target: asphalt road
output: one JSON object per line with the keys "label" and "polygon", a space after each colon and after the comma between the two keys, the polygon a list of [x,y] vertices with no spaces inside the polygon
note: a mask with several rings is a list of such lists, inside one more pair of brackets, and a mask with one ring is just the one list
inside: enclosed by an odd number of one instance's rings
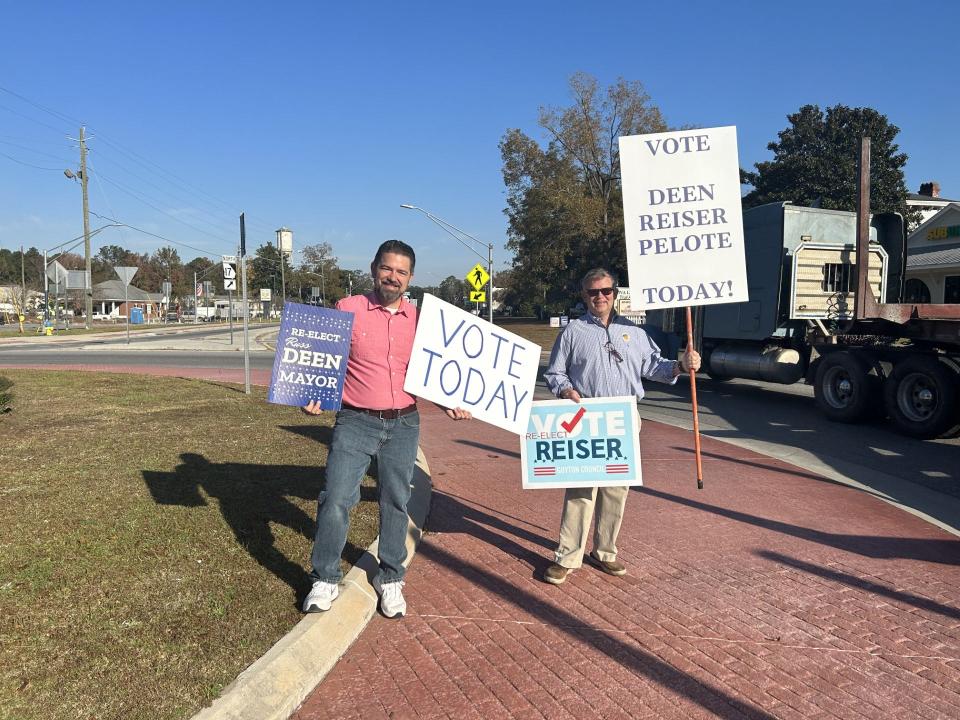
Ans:
{"label": "asphalt road", "polygon": [[[917,482],[938,490],[960,496],[960,438],[929,440],[918,440],[901,435],[881,417],[865,424],[852,425],[830,422],[820,414],[813,400],[813,388],[802,384],[787,386],[743,380],[719,382],[698,375],[697,390],[700,422],[715,437],[737,437],[746,433],[758,439],[767,439],[848,462],[853,462]],[[650,382],[646,402],[657,405],[659,413],[681,416],[690,414],[690,392],[688,383],[666,386]]]}

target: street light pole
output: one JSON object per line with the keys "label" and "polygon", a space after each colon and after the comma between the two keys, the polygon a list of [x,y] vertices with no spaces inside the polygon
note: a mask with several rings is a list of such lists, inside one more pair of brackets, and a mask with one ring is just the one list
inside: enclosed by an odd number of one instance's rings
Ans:
{"label": "street light pole", "polygon": [[[487,261],[489,280],[489,294],[487,298],[488,308],[488,319],[493,324],[493,293],[494,283],[493,260],[493,243],[483,243],[473,236],[436,216],[422,208],[409,204],[401,204],[402,208],[420,211],[447,233],[483,260]],[[486,258],[474,248],[467,244],[461,236],[468,238],[481,247],[486,247],[488,252]]]}
{"label": "street light pole", "polygon": [[285,256],[288,251],[292,253],[292,231],[284,226],[276,231],[277,246],[280,256],[281,278],[281,313],[286,299],[285,286]]}
{"label": "street light pole", "polygon": [[81,126],[79,135],[80,155],[80,175],[82,194],[82,204],[84,239],[85,267],[85,326],[88,330],[91,326],[92,310],[92,266],[89,219],[88,190],[88,182],[86,164],[85,128]]}

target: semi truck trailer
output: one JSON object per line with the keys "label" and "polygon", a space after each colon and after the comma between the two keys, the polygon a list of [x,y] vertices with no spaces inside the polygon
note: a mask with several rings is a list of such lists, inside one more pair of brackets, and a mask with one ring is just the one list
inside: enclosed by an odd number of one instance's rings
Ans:
{"label": "semi truck trailer", "polygon": [[[777,202],[743,211],[749,301],[701,307],[694,312],[695,343],[704,355],[704,369],[715,381],[744,378],[787,384],[803,381],[813,385],[816,404],[830,420],[851,423],[884,414],[902,433],[922,439],[955,434],[960,427],[960,305],[928,305],[902,302],[906,270],[906,236],[903,218],[897,214],[868,214],[869,184],[862,174],[858,212],[836,211]],[[648,313],[647,323],[666,332],[665,341],[671,351],[680,345],[682,311],[674,309]]]}

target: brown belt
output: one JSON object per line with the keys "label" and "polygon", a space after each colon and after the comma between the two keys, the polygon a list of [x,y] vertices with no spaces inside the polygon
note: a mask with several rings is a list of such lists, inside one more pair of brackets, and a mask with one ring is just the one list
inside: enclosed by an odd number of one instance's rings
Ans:
{"label": "brown belt", "polygon": [[377,417],[381,419],[395,419],[409,414],[417,410],[416,404],[412,404],[404,408],[396,409],[386,409],[380,410],[355,407],[344,403],[341,408]]}

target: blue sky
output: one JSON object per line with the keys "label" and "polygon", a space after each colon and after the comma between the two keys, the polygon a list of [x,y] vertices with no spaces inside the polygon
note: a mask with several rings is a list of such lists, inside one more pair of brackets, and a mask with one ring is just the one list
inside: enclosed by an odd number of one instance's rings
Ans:
{"label": "blue sky", "polygon": [[[951,37],[960,19],[960,3],[935,1],[916,6],[900,2],[606,2],[363,3],[361,10],[325,2],[266,3],[174,0],[155,4],[92,2],[8,3],[0,38],[0,246],[50,248],[82,233],[80,187],[64,178],[61,169],[78,167],[75,138],[82,122],[90,138],[90,210],[174,241],[183,260],[232,252],[237,242],[239,211],[246,212],[249,249],[271,240],[281,224],[293,228],[295,247],[329,241],[344,268],[365,268],[380,241],[397,236],[418,250],[417,284],[433,286],[449,274],[463,275],[478,259],[420,214],[398,207],[412,202],[494,246],[495,268],[508,263],[499,139],[515,126],[542,140],[536,121],[539,106],[568,104],[568,77],[579,70],[591,73],[605,86],[620,77],[641,81],[670,125],[737,125],[741,166],[770,158],[766,145],[787,125],[786,116],[806,103],[875,107],[900,128],[899,145],[910,157],[905,176],[912,192],[925,180],[939,180],[945,197],[960,198],[960,98],[954,90],[959,62]],[[164,241],[127,229],[109,229],[92,240],[152,252]]]}

